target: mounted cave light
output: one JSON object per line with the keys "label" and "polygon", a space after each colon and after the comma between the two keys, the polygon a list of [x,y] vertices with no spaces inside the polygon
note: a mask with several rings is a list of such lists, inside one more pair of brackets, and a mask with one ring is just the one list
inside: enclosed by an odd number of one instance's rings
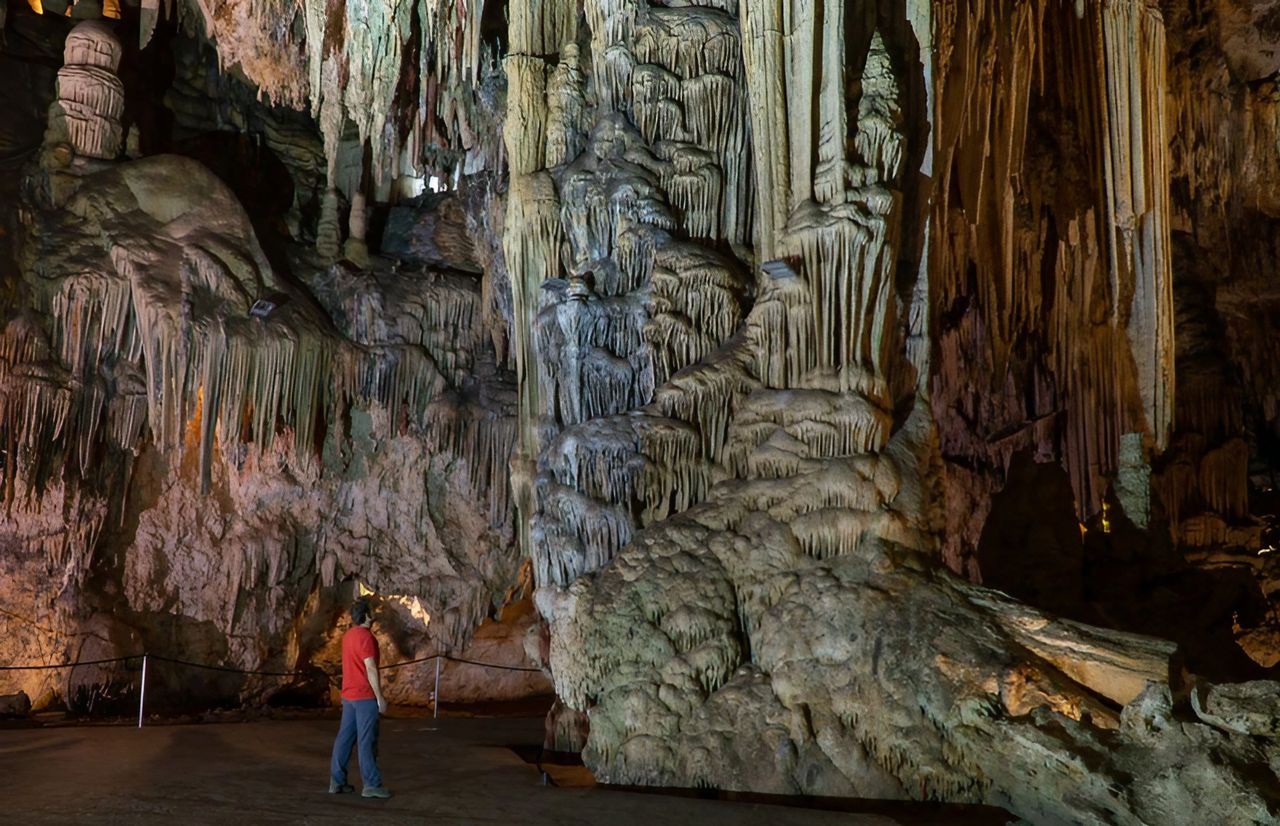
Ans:
{"label": "mounted cave light", "polygon": [[281,305],[287,301],[287,295],[279,293],[271,293],[258,298],[251,306],[249,310],[249,315],[261,319],[267,319],[277,311]]}
{"label": "mounted cave light", "polygon": [[250,308],[249,313],[251,316],[262,319],[268,318],[277,309],[277,305],[273,302],[267,299],[257,299]]}
{"label": "mounted cave light", "polygon": [[195,405],[186,423],[184,438],[184,446],[187,451],[193,451],[200,445],[202,436],[202,425],[204,410],[204,384],[197,386]]}
{"label": "mounted cave light", "polygon": [[95,19],[102,17],[113,19],[121,19],[121,14],[119,0],[81,0],[77,3],[68,2],[64,4],[63,0],[52,0],[47,4],[41,0],[28,0],[29,7],[37,14],[43,15],[46,11],[46,5],[48,13],[80,19]]}
{"label": "mounted cave light", "polygon": [[799,277],[799,271],[800,260],[792,257],[784,257],[763,262],[760,266],[761,270],[774,281],[792,280]]}
{"label": "mounted cave light", "polygon": [[[1099,516],[1099,529],[1105,534],[1110,534],[1112,527],[1110,516],[1111,505],[1104,500],[1101,509]],[[1082,541],[1085,540],[1090,529],[1086,523],[1082,521],[1077,523],[1080,531]]]}
{"label": "mounted cave light", "polygon": [[412,199],[421,196],[426,190],[426,182],[424,178],[416,175],[405,175],[396,180],[400,197],[404,199]]}
{"label": "mounted cave light", "polygon": [[416,596],[387,596],[384,602],[395,604],[403,607],[414,620],[420,623],[424,628],[430,624],[431,617],[429,613],[422,604],[420,598]]}
{"label": "mounted cave light", "polygon": [[364,582],[357,580],[357,594],[358,598],[364,598],[364,597],[376,595],[375,591],[364,584]]}

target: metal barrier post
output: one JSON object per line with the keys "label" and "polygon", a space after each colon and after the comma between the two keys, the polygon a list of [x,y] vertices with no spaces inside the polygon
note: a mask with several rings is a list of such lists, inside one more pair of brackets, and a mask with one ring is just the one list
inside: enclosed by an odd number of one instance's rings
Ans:
{"label": "metal barrier post", "polygon": [[140,691],[138,721],[138,729],[143,727],[146,681],[147,669],[147,656],[144,652],[140,682]]}
{"label": "metal barrier post", "polygon": [[437,655],[435,667],[435,689],[433,705],[433,719],[438,718],[438,714],[440,699],[440,684],[441,656]]}

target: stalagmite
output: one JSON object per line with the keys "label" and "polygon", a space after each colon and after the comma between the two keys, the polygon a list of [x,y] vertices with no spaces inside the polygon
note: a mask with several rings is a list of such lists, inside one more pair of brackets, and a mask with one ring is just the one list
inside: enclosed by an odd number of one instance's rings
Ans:
{"label": "stalagmite", "polygon": [[58,74],[58,99],[51,109],[49,143],[68,141],[76,153],[84,157],[107,160],[116,159],[124,145],[121,119],[124,109],[124,88],[116,75],[122,55],[122,47],[106,23],[94,20],[88,20],[79,24],[68,34],[64,51],[65,64]]}
{"label": "stalagmite", "polygon": [[336,258],[341,247],[341,234],[338,211],[339,205],[337,189],[330,188],[324,193],[321,209],[321,213],[317,227],[316,250],[324,259],[331,260]]}
{"label": "stalagmite", "polygon": [[357,192],[352,196],[349,221],[349,235],[343,247],[343,255],[353,263],[360,267],[367,267],[369,263],[369,254],[366,237],[368,218],[366,200],[363,192]]}

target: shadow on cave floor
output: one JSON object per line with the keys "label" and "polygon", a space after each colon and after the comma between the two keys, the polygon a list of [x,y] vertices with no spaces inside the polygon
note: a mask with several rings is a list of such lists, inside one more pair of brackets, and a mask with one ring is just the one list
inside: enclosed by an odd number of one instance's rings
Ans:
{"label": "shadow on cave floor", "polygon": [[703,800],[725,801],[797,809],[871,815],[893,818],[898,822],[931,826],[1002,826],[1010,821],[1010,814],[1002,809],[990,806],[934,803],[827,796],[766,794],[703,788],[683,788],[598,784],[577,753],[549,751],[535,744],[517,744],[509,747],[519,758],[542,773],[544,784],[565,788],[597,788],[609,791]]}
{"label": "shadow on cave floor", "polygon": [[[865,802],[857,809],[796,808],[789,800],[735,798],[713,799],[691,795],[543,785],[541,774],[512,751],[513,742],[524,749],[543,740],[543,718],[407,718],[394,711],[382,724],[379,763],[387,785],[396,795],[386,802],[326,793],[329,755],[337,723],[334,719],[250,722],[236,725],[50,728],[0,731],[0,764],[6,767],[6,807],[26,823],[131,824],[136,823],[265,824],[432,823],[609,824],[697,823],[701,826],[833,824],[877,826],[1008,822],[970,807],[906,806]],[[353,758],[352,781],[359,774]]]}
{"label": "shadow on cave floor", "polygon": [[1004,489],[993,497],[991,511],[979,540],[978,559],[984,584],[1052,614],[1098,626],[1161,637],[1178,643],[1187,670],[1214,681],[1235,681],[1262,678],[1270,672],[1250,659],[1235,642],[1233,624],[1248,626],[1264,621],[1268,606],[1257,581],[1249,571],[1237,568],[1203,569],[1188,564],[1167,541],[1159,541],[1160,530],[1143,531],[1128,520],[1119,504],[1112,500],[1105,513],[1082,525],[1075,516],[1073,492],[1066,471],[1056,462],[1037,463],[1025,452],[1014,455]]}
{"label": "shadow on cave floor", "polygon": [[746,803],[838,813],[872,815],[891,818],[893,822],[923,826],[1003,826],[1011,821],[1011,814],[996,807],[971,804],[951,804],[880,800],[853,798],[777,795],[698,789],[680,789],[605,785],[600,788],[613,791]]}

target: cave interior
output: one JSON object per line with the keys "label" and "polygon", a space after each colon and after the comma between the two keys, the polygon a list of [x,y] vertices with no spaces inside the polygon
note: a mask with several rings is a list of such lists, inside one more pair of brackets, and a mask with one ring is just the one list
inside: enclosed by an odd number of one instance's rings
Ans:
{"label": "cave interior", "polygon": [[0,0],[0,664],[94,662],[71,670],[0,671],[0,708],[122,715],[136,700],[128,658],[140,652],[226,668],[212,673],[157,660],[149,677],[157,710],[330,705],[346,608],[356,595],[376,599],[383,651],[409,664],[386,678],[392,703],[427,707],[436,651],[525,670],[446,665],[449,697],[478,702],[550,696],[545,748],[578,755],[601,783],[994,805],[1032,823],[1280,823],[1280,2],[1271,0],[739,0]]}

